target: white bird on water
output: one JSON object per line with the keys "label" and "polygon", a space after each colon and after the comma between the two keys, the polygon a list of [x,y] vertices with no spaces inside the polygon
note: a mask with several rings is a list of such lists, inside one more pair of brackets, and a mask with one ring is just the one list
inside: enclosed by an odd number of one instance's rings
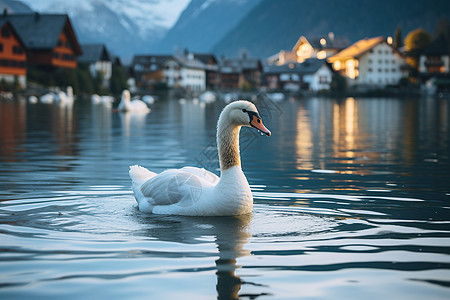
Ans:
{"label": "white bird on water", "polygon": [[131,96],[129,90],[123,90],[122,95],[121,102],[119,103],[118,110],[121,111],[139,113],[149,113],[150,111],[146,103],[141,100],[130,100]]}
{"label": "white bird on water", "polygon": [[263,125],[256,106],[248,101],[240,100],[229,104],[224,108],[219,117],[217,129],[217,139],[220,167],[220,178],[213,173],[201,168],[187,167],[180,169],[170,169],[158,174],[136,165],[130,167],[129,174],[131,178],[134,195],[138,203],[139,210],[150,213],[195,216],[228,216],[246,214],[252,212],[253,202],[251,190],[246,178],[241,168],[241,161],[239,151],[239,133],[242,126],[251,126],[270,136],[271,132]]}

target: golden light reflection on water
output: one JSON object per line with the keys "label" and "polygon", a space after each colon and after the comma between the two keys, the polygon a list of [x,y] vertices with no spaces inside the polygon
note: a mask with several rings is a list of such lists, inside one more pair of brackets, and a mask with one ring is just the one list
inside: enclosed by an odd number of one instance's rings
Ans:
{"label": "golden light reflection on water", "polygon": [[297,164],[296,166],[297,170],[309,170],[313,168],[312,160],[313,144],[312,136],[313,134],[311,126],[311,122],[307,114],[306,110],[303,106],[299,106],[297,113],[296,120],[296,130],[297,128],[295,144],[296,146]]}

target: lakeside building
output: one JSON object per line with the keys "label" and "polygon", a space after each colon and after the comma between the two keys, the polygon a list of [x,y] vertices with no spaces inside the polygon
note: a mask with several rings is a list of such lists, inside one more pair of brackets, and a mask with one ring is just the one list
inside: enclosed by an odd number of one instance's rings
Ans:
{"label": "lakeside building", "polygon": [[383,88],[389,85],[396,85],[403,77],[407,76],[404,71],[405,60],[403,56],[398,50],[394,48],[385,41],[384,37],[376,37],[368,39],[368,38],[358,41],[347,48],[328,58],[328,62],[332,64],[334,70],[340,73],[347,78],[347,82],[349,86],[360,87],[370,87]]}
{"label": "lakeside building", "polygon": [[16,81],[21,87],[26,87],[26,76],[27,72],[26,67],[26,50],[24,45],[14,28],[8,20],[0,20],[0,32],[1,30],[0,39],[0,79],[13,85]]}
{"label": "lakeside building", "polygon": [[300,63],[308,59],[313,58],[324,59],[337,53],[348,46],[350,44],[347,38],[338,37],[337,39],[331,31],[328,36],[312,38],[309,41],[305,36],[301,36],[294,45],[291,50],[281,50],[267,59],[266,62],[269,65],[282,65],[292,63]]}
{"label": "lakeside building", "polygon": [[329,90],[333,76],[333,72],[328,63],[324,60],[315,59],[311,58],[301,63],[291,63],[279,66],[273,65],[264,67],[264,80],[266,89],[270,91],[275,91],[275,90],[292,92],[307,91],[317,92],[323,90]]}
{"label": "lakeside building", "polygon": [[112,75],[112,71],[113,59],[104,44],[81,44],[82,51],[82,55],[78,57],[78,63],[88,65],[91,74],[93,78],[100,76],[103,80],[102,85],[107,88],[109,88],[109,83]]}
{"label": "lakeside building", "polygon": [[69,18],[66,14],[42,14],[38,13],[28,14],[9,14],[5,13],[0,16],[0,21],[9,21],[22,41],[26,50],[27,65],[34,65],[44,67],[54,67],[77,68],[77,58],[82,52]]}
{"label": "lakeside building", "polygon": [[194,92],[204,91],[206,88],[206,68],[204,63],[194,57],[192,53],[185,55],[140,55],[134,56],[131,67],[137,86],[144,89],[152,89],[157,85],[162,83],[166,84],[168,88],[182,88]]}

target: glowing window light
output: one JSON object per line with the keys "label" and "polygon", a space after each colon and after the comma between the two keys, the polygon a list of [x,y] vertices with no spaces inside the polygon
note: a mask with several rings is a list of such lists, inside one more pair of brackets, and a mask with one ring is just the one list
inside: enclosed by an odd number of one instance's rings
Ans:
{"label": "glowing window light", "polygon": [[323,51],[319,51],[317,54],[317,58],[320,59],[325,59],[327,55],[326,56],[326,51],[322,50]]}
{"label": "glowing window light", "polygon": [[320,40],[320,44],[323,46],[326,45],[326,39],[325,38],[321,38]]}
{"label": "glowing window light", "polygon": [[334,62],[333,65],[334,69],[336,70],[340,70],[341,68],[341,62],[338,60]]}

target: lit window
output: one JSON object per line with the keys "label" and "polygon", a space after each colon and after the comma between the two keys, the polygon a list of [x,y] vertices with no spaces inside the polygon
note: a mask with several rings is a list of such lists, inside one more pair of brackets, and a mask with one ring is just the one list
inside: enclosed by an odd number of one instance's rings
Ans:
{"label": "lit window", "polygon": [[334,69],[336,70],[340,70],[341,68],[341,62],[337,60],[337,62],[336,60],[333,64]]}
{"label": "lit window", "polygon": [[319,51],[317,54],[317,58],[320,59],[325,59],[326,57],[326,51],[322,50],[323,51]]}

